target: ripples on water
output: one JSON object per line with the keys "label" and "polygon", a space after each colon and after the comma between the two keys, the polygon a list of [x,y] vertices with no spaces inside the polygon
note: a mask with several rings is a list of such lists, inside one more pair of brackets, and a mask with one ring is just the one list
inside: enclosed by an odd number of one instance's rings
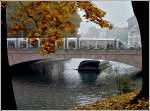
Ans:
{"label": "ripples on water", "polygon": [[[13,85],[18,109],[35,109],[33,110],[40,109],[68,109],[72,107],[73,105],[82,104],[93,102],[100,98],[103,98],[116,95],[118,94],[116,79],[110,79],[111,76],[115,74],[116,68],[117,70],[119,75],[130,75],[137,71],[137,69],[132,66],[131,66],[124,64],[111,61],[110,60],[111,67],[98,74],[87,72],[85,74],[81,74],[76,70],[73,69],[77,69],[80,62],[88,59],[80,59],[72,58],[74,59],[64,60],[44,60],[38,61],[32,64],[31,63],[30,69],[34,70],[34,73],[22,75],[20,72],[18,75],[13,75]],[[141,79],[137,79],[139,80],[133,81],[137,84],[134,88],[141,87]],[[103,61],[105,60],[101,60],[99,61]]]}

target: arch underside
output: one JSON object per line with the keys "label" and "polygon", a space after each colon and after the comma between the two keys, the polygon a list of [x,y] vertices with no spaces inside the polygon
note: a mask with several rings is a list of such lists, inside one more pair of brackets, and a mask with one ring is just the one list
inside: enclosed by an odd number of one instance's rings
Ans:
{"label": "arch underside", "polygon": [[141,50],[59,50],[55,53],[53,54],[43,55],[45,56],[40,55],[38,51],[36,49],[35,51],[31,50],[11,50],[9,51],[8,52],[9,61],[10,65],[11,65],[19,63],[33,60],[44,59],[54,59],[58,58],[58,59],[62,58],[66,59],[73,58],[82,58],[97,59],[101,59],[113,61],[119,62],[134,66],[139,69],[143,68],[142,67],[142,57]]}

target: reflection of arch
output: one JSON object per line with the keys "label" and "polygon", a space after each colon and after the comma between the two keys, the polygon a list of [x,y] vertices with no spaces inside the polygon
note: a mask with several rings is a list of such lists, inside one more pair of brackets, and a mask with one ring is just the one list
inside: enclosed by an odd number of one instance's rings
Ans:
{"label": "reflection of arch", "polygon": [[99,73],[99,71],[97,70],[86,70],[82,71],[78,71],[80,75],[81,79],[83,83],[87,83],[90,84],[95,83],[96,80]]}

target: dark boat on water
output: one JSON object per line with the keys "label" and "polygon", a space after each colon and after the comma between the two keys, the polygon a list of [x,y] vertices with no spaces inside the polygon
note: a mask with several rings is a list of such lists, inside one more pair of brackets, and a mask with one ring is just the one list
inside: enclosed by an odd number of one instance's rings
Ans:
{"label": "dark boat on water", "polygon": [[87,70],[99,70],[99,65],[100,61],[92,60],[85,60],[81,62],[80,63],[78,67],[79,72],[80,71]]}
{"label": "dark boat on water", "polygon": [[97,60],[83,60],[85,61],[81,61],[78,67],[78,71],[101,71],[109,67],[110,67],[109,61],[103,61],[101,62]]}

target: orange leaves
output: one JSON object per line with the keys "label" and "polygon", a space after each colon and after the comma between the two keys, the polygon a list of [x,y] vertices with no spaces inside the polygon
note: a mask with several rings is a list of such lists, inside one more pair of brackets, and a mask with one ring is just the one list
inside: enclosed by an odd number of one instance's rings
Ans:
{"label": "orange leaves", "polygon": [[35,35],[36,37],[40,37],[40,33],[36,32]]}
{"label": "orange leaves", "polygon": [[59,38],[63,38],[61,34],[56,31],[57,32],[52,33],[52,38],[53,36],[55,40],[58,40]]}
{"label": "orange leaves", "polygon": [[60,48],[63,46],[63,38],[61,38],[57,40],[57,47]]}
{"label": "orange leaves", "polygon": [[86,1],[82,1],[78,2],[79,4],[78,3],[79,8],[84,9],[89,9],[91,7],[91,3],[88,1],[84,2]]}
{"label": "orange leaves", "polygon": [[37,31],[38,34],[42,35],[43,31],[41,28],[38,28]]}
{"label": "orange leaves", "polygon": [[68,1],[64,2],[65,6],[62,7],[64,13],[64,17],[68,17],[72,15],[71,14],[76,12],[77,8],[77,2],[72,1],[66,2]]}
{"label": "orange leaves", "polygon": [[42,54],[47,54],[56,52],[55,51],[55,39],[51,38],[43,38],[42,42],[41,43],[40,50]]}
{"label": "orange leaves", "polygon": [[61,14],[57,11],[59,10],[54,9],[52,10],[51,11],[49,16],[51,16],[51,20],[56,21],[56,19],[57,19],[59,14]]}
{"label": "orange leaves", "polygon": [[26,24],[33,22],[34,21],[30,18],[27,18],[29,19],[26,19],[23,21],[25,25]]}
{"label": "orange leaves", "polygon": [[42,21],[37,21],[37,23],[38,27],[42,27],[43,24]]}
{"label": "orange leaves", "polygon": [[105,20],[100,20],[102,21],[98,24],[103,28],[107,28],[112,29],[112,27],[111,23]]}
{"label": "orange leaves", "polygon": [[64,30],[71,33],[75,33],[74,32],[76,28],[76,27],[73,23],[69,22],[62,24],[60,24],[58,28],[62,30]]}
{"label": "orange leaves", "polygon": [[99,25],[103,28],[107,28],[111,29],[112,27],[111,23],[102,19],[105,15],[107,13],[100,9],[99,9],[95,6],[89,1],[47,1],[39,2],[35,1],[33,2],[18,2],[20,6],[20,8],[16,9],[16,14],[13,14],[12,19],[12,20],[16,22],[15,24],[11,26],[11,30],[12,34],[16,34],[18,32],[16,31],[21,31],[26,32],[32,44],[33,44],[37,41],[36,38],[41,38],[43,39],[41,43],[41,48],[42,53],[46,54],[55,52],[55,42],[58,41],[58,46],[62,46],[63,37],[65,36],[70,37],[73,35],[77,35],[77,28],[79,28],[81,19],[77,13],[78,8],[85,10],[86,14],[85,13],[85,18]]}
{"label": "orange leaves", "polygon": [[71,24],[66,24],[65,30],[69,32],[74,32],[75,30],[75,25]]}
{"label": "orange leaves", "polygon": [[29,38],[29,43],[30,41],[32,46],[33,45],[38,41],[37,38]]}
{"label": "orange leaves", "polygon": [[104,10],[99,9],[92,4],[91,2],[87,1],[82,1],[78,2],[78,4],[79,8],[84,9],[86,14],[84,16],[85,18],[97,24],[103,28],[113,29],[112,28],[112,24],[111,23],[107,21],[102,19],[102,17],[104,17],[106,13],[107,12],[102,11]]}
{"label": "orange leaves", "polygon": [[[20,23],[26,24],[26,27],[24,27],[20,25],[14,25],[12,29],[12,33],[15,34],[20,30],[22,31],[26,31],[28,37],[32,45],[33,44],[34,45],[35,44],[37,40],[36,38],[42,38],[41,46],[40,50],[41,48],[42,53],[46,54],[55,52],[55,42],[58,41],[58,45],[61,46],[64,34],[62,32],[70,33],[74,32],[75,28],[74,24],[73,24],[67,20],[71,15],[76,14],[73,12],[75,12],[77,7],[74,5],[76,2],[27,2],[19,2],[21,7],[12,18],[14,21],[18,19],[23,22]],[[64,6],[65,3],[66,6]],[[62,24],[64,24],[64,25],[60,25]]]}
{"label": "orange leaves", "polygon": [[[55,32],[50,35],[46,35],[42,40],[40,48],[41,53],[44,54],[54,53],[56,49],[55,50],[55,45],[56,41],[59,41],[60,44],[60,41],[61,41],[63,37],[62,36],[59,32],[55,31],[57,32]],[[58,44],[59,47],[61,45],[59,44]]]}
{"label": "orange leaves", "polygon": [[21,24],[14,24],[10,27],[9,28],[9,32],[10,34],[14,35],[18,32],[16,31],[20,31],[25,32],[26,30],[26,29],[25,25]]}
{"label": "orange leaves", "polygon": [[80,105],[80,106],[74,108],[74,110],[148,110],[149,104],[147,99],[143,98],[139,98],[137,103],[134,104],[129,102],[130,99],[134,99],[137,94],[140,92],[136,91],[133,91],[135,92],[132,92],[125,94],[113,97],[111,97],[99,100],[94,103],[84,105]]}

